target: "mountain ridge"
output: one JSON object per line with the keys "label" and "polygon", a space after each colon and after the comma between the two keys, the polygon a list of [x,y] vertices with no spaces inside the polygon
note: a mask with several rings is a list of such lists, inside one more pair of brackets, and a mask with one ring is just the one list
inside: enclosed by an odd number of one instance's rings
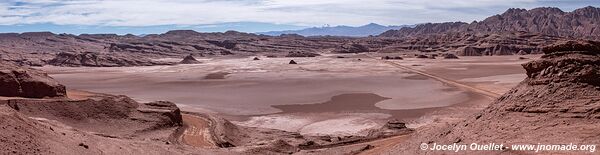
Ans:
{"label": "mountain ridge", "polygon": [[385,32],[378,36],[385,37],[407,37],[429,35],[439,33],[458,33],[483,34],[515,32],[521,32],[538,33],[555,36],[561,36],[575,38],[597,39],[600,38],[600,8],[590,6],[574,10],[570,12],[564,12],[558,8],[548,7],[535,8],[530,10],[514,8],[509,9],[503,13],[491,16],[479,22],[475,21],[471,23],[459,22],[431,23],[417,25],[413,28],[402,28],[398,30],[391,30]]}
{"label": "mountain ridge", "polygon": [[387,26],[374,23],[370,23],[362,26],[355,27],[342,25],[330,27],[329,26],[323,27],[313,27],[304,29],[296,30],[275,31],[261,32],[256,33],[265,35],[276,36],[287,34],[296,34],[304,36],[337,36],[360,37],[366,37],[372,35],[378,35],[386,31],[390,30],[399,29],[405,27],[412,27],[413,25],[388,26]]}

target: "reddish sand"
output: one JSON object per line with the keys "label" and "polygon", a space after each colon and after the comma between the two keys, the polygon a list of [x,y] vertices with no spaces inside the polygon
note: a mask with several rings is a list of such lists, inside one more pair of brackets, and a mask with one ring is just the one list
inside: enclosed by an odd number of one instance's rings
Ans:
{"label": "reddish sand", "polygon": [[[419,126],[434,119],[433,114],[439,115],[455,111],[476,110],[484,107],[492,99],[467,90],[458,88],[393,66],[374,59],[364,58],[360,61],[351,58],[339,59],[324,57],[316,58],[294,58],[298,65],[288,65],[289,58],[263,58],[259,61],[253,61],[249,58],[200,60],[207,63],[188,65],[139,67],[93,68],[41,67],[52,76],[70,88],[74,89],[113,94],[124,94],[141,101],[168,100],[177,103],[183,110],[190,111],[218,113],[242,125],[266,127],[317,134],[321,131],[326,134],[332,133],[355,134],[369,128],[377,128],[389,119],[395,118],[404,120],[414,126]],[[492,90],[498,94],[505,90],[496,87],[516,83],[511,75],[521,72],[518,58],[514,57],[467,57],[456,60],[404,59],[397,63],[484,90]],[[346,124],[349,130],[329,130],[328,124]],[[503,71],[491,71],[490,68],[507,68]]]}
{"label": "reddish sand", "polygon": [[95,95],[97,93],[87,92],[89,91],[76,90],[70,89],[72,90],[67,90],[67,96],[69,99],[78,100],[84,100],[89,98],[90,97]]}

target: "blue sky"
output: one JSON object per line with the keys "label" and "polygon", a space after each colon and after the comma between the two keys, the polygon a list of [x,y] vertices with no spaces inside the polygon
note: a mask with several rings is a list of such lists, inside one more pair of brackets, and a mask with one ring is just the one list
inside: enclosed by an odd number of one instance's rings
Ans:
{"label": "blue sky", "polygon": [[223,32],[229,30],[233,30],[245,32],[258,32],[277,31],[301,29],[306,28],[306,26],[302,26],[281,24],[264,23],[256,22],[231,22],[229,23],[210,24],[188,25],[175,25],[171,24],[167,25],[131,26],[118,26],[96,25],[69,24],[65,25],[59,25],[52,23],[17,24],[0,25],[0,33],[15,32],[19,33],[21,32],[44,31],[48,31],[56,33],[85,34],[109,33],[124,34],[152,34],[163,33],[172,30],[184,29],[189,30],[189,29],[201,32]]}
{"label": "blue sky", "polygon": [[344,25],[357,26],[369,23],[377,23],[385,25],[401,25],[431,22],[466,21],[481,20],[488,16],[501,13],[510,8],[524,8],[528,9],[545,6],[552,7],[558,7],[565,11],[571,11],[577,8],[588,6],[600,7],[600,0],[367,0],[216,0],[0,0],[0,32],[50,31],[57,33],[99,33],[138,34],[161,33],[173,29],[191,29],[203,32],[220,32],[228,30],[234,30],[246,32],[259,32],[277,30],[285,30],[327,25]]}

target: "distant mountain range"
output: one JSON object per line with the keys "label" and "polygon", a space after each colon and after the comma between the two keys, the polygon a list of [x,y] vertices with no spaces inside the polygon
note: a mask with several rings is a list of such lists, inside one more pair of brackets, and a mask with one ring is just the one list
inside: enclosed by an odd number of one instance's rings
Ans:
{"label": "distant mountain range", "polygon": [[422,37],[426,35],[436,35],[448,33],[471,34],[496,34],[501,33],[524,32],[541,34],[553,36],[569,37],[576,38],[591,38],[600,39],[600,8],[590,6],[578,9],[571,12],[564,12],[558,8],[546,7],[532,9],[530,10],[512,8],[501,14],[489,17],[482,21],[469,23],[459,22],[433,23],[421,24],[411,28],[402,28],[398,30],[391,30],[381,34],[380,37],[408,37],[415,36]]}
{"label": "distant mountain range", "polygon": [[413,27],[414,25],[390,26],[385,26],[374,23],[371,23],[366,25],[357,27],[346,26],[324,27],[315,27],[298,30],[276,31],[264,32],[260,32],[256,34],[261,34],[273,36],[278,36],[284,34],[296,34],[304,36],[339,36],[360,37],[364,37],[368,36],[373,35],[373,36],[378,35],[389,30],[395,30],[406,27]]}

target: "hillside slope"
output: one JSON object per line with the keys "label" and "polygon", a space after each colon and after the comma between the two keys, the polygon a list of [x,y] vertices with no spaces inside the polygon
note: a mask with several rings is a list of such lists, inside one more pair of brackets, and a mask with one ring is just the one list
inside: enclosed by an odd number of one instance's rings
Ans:
{"label": "hillside slope", "polygon": [[[413,135],[414,140],[397,146],[391,153],[440,153],[444,151],[423,151],[418,148],[423,142],[431,147],[434,143],[447,145],[455,143],[468,145],[472,143],[485,144],[491,143],[502,144],[509,147],[513,144],[571,144],[579,145],[600,143],[600,126],[596,125],[600,122],[600,42],[583,41],[579,42],[571,41],[544,48],[545,55],[540,59],[522,65],[527,72],[527,78],[514,88],[500,97],[481,112],[455,124],[442,125],[421,129],[418,134]],[[517,153],[507,148],[507,149],[496,153]],[[585,152],[561,152],[564,153],[586,153]]]}

